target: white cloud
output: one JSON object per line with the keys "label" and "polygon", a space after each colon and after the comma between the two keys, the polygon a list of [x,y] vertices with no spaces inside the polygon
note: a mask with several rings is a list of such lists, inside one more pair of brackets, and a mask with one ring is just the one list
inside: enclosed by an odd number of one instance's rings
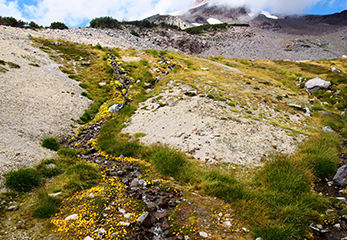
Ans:
{"label": "white cloud", "polygon": [[125,19],[130,20],[141,19],[158,13],[163,14],[172,11],[187,8],[195,1],[193,0],[126,0],[60,0],[61,1],[53,0],[39,0],[37,6],[29,5],[24,5],[24,11],[28,18],[40,24],[47,25],[54,21],[60,21],[65,23],[70,26],[77,26],[87,20],[88,21],[96,17],[105,16],[110,16],[119,20]]}
{"label": "white cloud", "polygon": [[233,7],[241,7],[245,6],[249,8],[253,12],[258,13],[264,9],[269,9],[273,13],[284,13],[291,14],[302,13],[303,9],[311,7],[320,2],[325,2],[328,0],[211,0],[211,4],[222,4],[227,5]]}
{"label": "white cloud", "polygon": [[17,19],[21,19],[24,20],[24,17],[23,19],[22,14],[18,6],[18,5],[17,1],[12,1],[8,2],[5,0],[0,0],[0,16],[7,17],[13,17]]}

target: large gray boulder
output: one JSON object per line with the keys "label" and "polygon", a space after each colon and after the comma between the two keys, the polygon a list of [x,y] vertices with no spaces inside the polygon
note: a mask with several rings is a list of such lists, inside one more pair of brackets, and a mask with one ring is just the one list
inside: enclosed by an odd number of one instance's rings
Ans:
{"label": "large gray boulder", "polygon": [[347,186],[347,165],[343,165],[343,166],[339,168],[333,178],[334,185],[340,186],[343,187]]}
{"label": "large gray boulder", "polygon": [[307,92],[311,94],[316,91],[322,89],[327,89],[331,86],[331,82],[327,81],[324,80],[318,77],[312,79],[305,83],[305,88]]}

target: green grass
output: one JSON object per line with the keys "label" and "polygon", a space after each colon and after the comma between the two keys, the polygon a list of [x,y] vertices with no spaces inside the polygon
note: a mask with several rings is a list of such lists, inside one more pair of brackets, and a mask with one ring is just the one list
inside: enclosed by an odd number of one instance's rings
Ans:
{"label": "green grass", "polygon": [[55,137],[47,137],[43,139],[41,145],[46,148],[51,150],[58,151],[58,150],[60,146],[58,139]]}
{"label": "green grass", "polygon": [[337,134],[328,132],[322,132],[313,136],[312,136],[310,140],[304,143],[301,147],[299,154],[301,159],[309,164],[312,168],[313,172],[317,178],[326,178],[331,176],[335,172],[337,165],[339,161],[339,155],[341,151],[341,146],[339,137]]}
{"label": "green grass", "polygon": [[49,218],[56,213],[60,212],[59,211],[59,208],[61,204],[61,199],[56,197],[52,197],[47,194],[48,193],[42,192],[38,194],[38,200],[36,208],[33,211],[32,216],[35,218],[45,219]]}
{"label": "green grass", "polygon": [[27,192],[38,186],[42,183],[42,179],[35,169],[31,168],[23,168],[16,171],[11,171],[5,174],[5,186],[11,189],[12,190],[20,192]]}

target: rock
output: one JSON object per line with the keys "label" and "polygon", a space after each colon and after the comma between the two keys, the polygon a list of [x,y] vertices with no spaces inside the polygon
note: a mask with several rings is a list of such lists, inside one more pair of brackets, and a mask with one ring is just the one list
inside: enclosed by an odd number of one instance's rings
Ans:
{"label": "rock", "polygon": [[151,217],[149,212],[146,212],[142,214],[138,219],[138,223],[140,226],[149,227],[152,225]]}
{"label": "rock", "polygon": [[7,208],[7,211],[15,211],[19,210],[19,206],[15,205],[13,206],[11,206]]}
{"label": "rock", "polygon": [[311,117],[310,109],[307,107],[305,109],[304,107],[305,113],[304,114],[309,117]]}
{"label": "rock", "polygon": [[140,179],[137,184],[137,185],[146,187],[147,186],[147,182],[143,179]]}
{"label": "rock", "polygon": [[323,126],[323,131],[330,132],[334,132],[334,130],[329,126],[325,126],[324,128]]}
{"label": "rock", "polygon": [[223,226],[227,227],[231,227],[232,225],[230,221],[225,221],[224,223],[223,221]]}
{"label": "rock", "polygon": [[176,105],[175,104],[173,101],[169,101],[168,104],[171,108],[172,107]]}
{"label": "rock", "polygon": [[333,178],[334,185],[341,186],[339,187],[343,187],[347,186],[347,165],[343,165],[342,167],[338,168],[337,172],[336,173]]}
{"label": "rock", "polygon": [[57,166],[53,163],[49,163],[51,164],[46,164],[45,167],[51,169],[56,167]]}
{"label": "rock", "polygon": [[106,233],[106,230],[102,228],[101,228],[97,230],[96,231],[98,235],[98,236],[102,238]]}
{"label": "rock", "polygon": [[153,108],[155,109],[153,110],[156,110],[160,108],[160,105],[159,104],[155,104]]}
{"label": "rock", "polygon": [[131,187],[137,187],[138,185],[138,179],[136,178],[132,180],[130,184]]}
{"label": "rock", "polygon": [[76,220],[78,218],[78,214],[73,214],[65,218],[65,220]]}
{"label": "rock", "polygon": [[56,193],[55,193],[47,194],[52,197],[56,197],[62,194],[62,192],[58,192]]}
{"label": "rock", "polygon": [[58,41],[57,40],[54,44],[54,45],[59,46],[62,44]]}
{"label": "rock", "polygon": [[210,69],[206,67],[205,68],[201,68],[201,70],[206,71],[208,71]]}
{"label": "rock", "polygon": [[115,114],[119,111],[124,107],[124,104],[122,103],[118,104],[115,104],[108,109],[110,111],[114,113]]}
{"label": "rock", "polygon": [[347,203],[347,201],[345,197],[336,197],[336,199],[337,199],[344,202],[345,203]]}
{"label": "rock", "polygon": [[333,67],[332,69],[331,67],[331,72],[336,73],[340,73],[341,71],[335,67]]}
{"label": "rock", "polygon": [[317,77],[313,79],[312,79],[305,83],[305,88],[308,93],[311,94],[316,91],[322,89],[327,89],[331,86],[331,82],[320,79],[322,78]]}
{"label": "rock", "polygon": [[99,86],[104,86],[108,83],[104,82],[101,82],[100,81]]}
{"label": "rock", "polygon": [[30,34],[27,35],[28,38],[32,38],[32,35]]}
{"label": "rock", "polygon": [[303,109],[302,106],[295,104],[288,104],[289,107],[299,110],[302,110]]}
{"label": "rock", "polygon": [[84,240],[93,240],[95,239],[88,236],[83,239]]}
{"label": "rock", "polygon": [[339,229],[341,228],[341,224],[339,223],[335,224],[334,223],[333,227]]}
{"label": "rock", "polygon": [[130,226],[130,224],[131,223],[127,222],[120,221],[119,224],[123,226]]}
{"label": "rock", "polygon": [[148,94],[152,92],[152,89],[147,89],[146,92],[146,94]]}
{"label": "rock", "polygon": [[208,238],[208,234],[205,232],[199,232],[199,234],[201,237]]}

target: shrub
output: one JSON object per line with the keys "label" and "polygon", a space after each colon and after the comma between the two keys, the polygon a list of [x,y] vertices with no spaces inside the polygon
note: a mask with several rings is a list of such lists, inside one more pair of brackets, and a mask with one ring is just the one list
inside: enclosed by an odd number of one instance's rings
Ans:
{"label": "shrub", "polygon": [[174,178],[174,179],[179,180],[184,182],[187,177],[187,175],[191,166],[183,153],[177,150],[165,145],[166,146],[155,146],[153,152],[149,155],[149,160],[153,165],[156,170],[160,173]]}
{"label": "shrub", "polygon": [[60,22],[53,22],[50,24],[50,28],[53,29],[58,29],[62,30],[64,29],[68,29],[68,28],[64,23]]}
{"label": "shrub", "polygon": [[90,27],[95,28],[116,28],[120,29],[121,28],[121,24],[117,21],[119,20],[114,19],[111,17],[98,17],[100,18],[96,18],[90,21]]}
{"label": "shrub", "polygon": [[98,170],[98,169],[91,165],[83,162],[81,162],[71,167],[70,167],[66,170],[66,174],[71,175],[75,175],[75,179],[82,180],[80,181],[97,180],[103,178]]}
{"label": "shrub", "polygon": [[325,114],[322,120],[322,124],[325,126],[329,126],[335,131],[339,131],[344,127],[344,123],[343,119],[339,116],[335,114]]}
{"label": "shrub", "polygon": [[320,178],[324,178],[328,177],[335,172],[339,158],[339,154],[341,150],[340,147],[340,140],[338,135],[334,133],[326,132],[322,132],[312,137],[308,142],[304,143],[299,152],[303,160],[311,166],[316,177]]}
{"label": "shrub", "polygon": [[59,175],[61,172],[62,174],[62,170],[56,166],[52,167],[47,167],[48,164],[54,164],[54,159],[46,159],[48,160],[43,160],[36,168],[39,173],[43,176],[49,178]]}
{"label": "shrub", "polygon": [[58,138],[52,137],[48,137],[44,139],[43,140],[41,145],[43,145],[41,146],[47,148],[51,150],[57,151],[59,149],[60,145],[57,139]]}
{"label": "shrub", "polygon": [[76,150],[68,148],[62,148],[60,149],[59,149],[57,153],[59,154],[57,155],[64,156],[73,157],[77,157],[77,154]]}
{"label": "shrub", "polygon": [[230,203],[236,200],[247,199],[249,194],[246,188],[241,184],[229,173],[220,168],[216,168],[209,171],[205,172],[204,177],[204,181],[202,185],[202,189],[204,193],[208,194],[208,195],[216,197]]}
{"label": "shrub", "polygon": [[40,193],[38,197],[39,199],[38,205],[34,210],[32,216],[33,214],[33,217],[42,219],[49,218],[56,213],[59,212],[59,208],[61,204],[61,200],[57,198],[49,196],[47,193]]}
{"label": "shrub", "polygon": [[5,175],[5,186],[13,190],[20,192],[27,192],[29,191],[33,188],[40,185],[42,181],[40,174],[34,169],[30,168],[25,168],[27,169],[20,169],[16,171],[11,171],[6,174]]}
{"label": "shrub", "polygon": [[141,37],[140,36],[135,30],[131,30],[130,33],[131,34],[137,37]]}

